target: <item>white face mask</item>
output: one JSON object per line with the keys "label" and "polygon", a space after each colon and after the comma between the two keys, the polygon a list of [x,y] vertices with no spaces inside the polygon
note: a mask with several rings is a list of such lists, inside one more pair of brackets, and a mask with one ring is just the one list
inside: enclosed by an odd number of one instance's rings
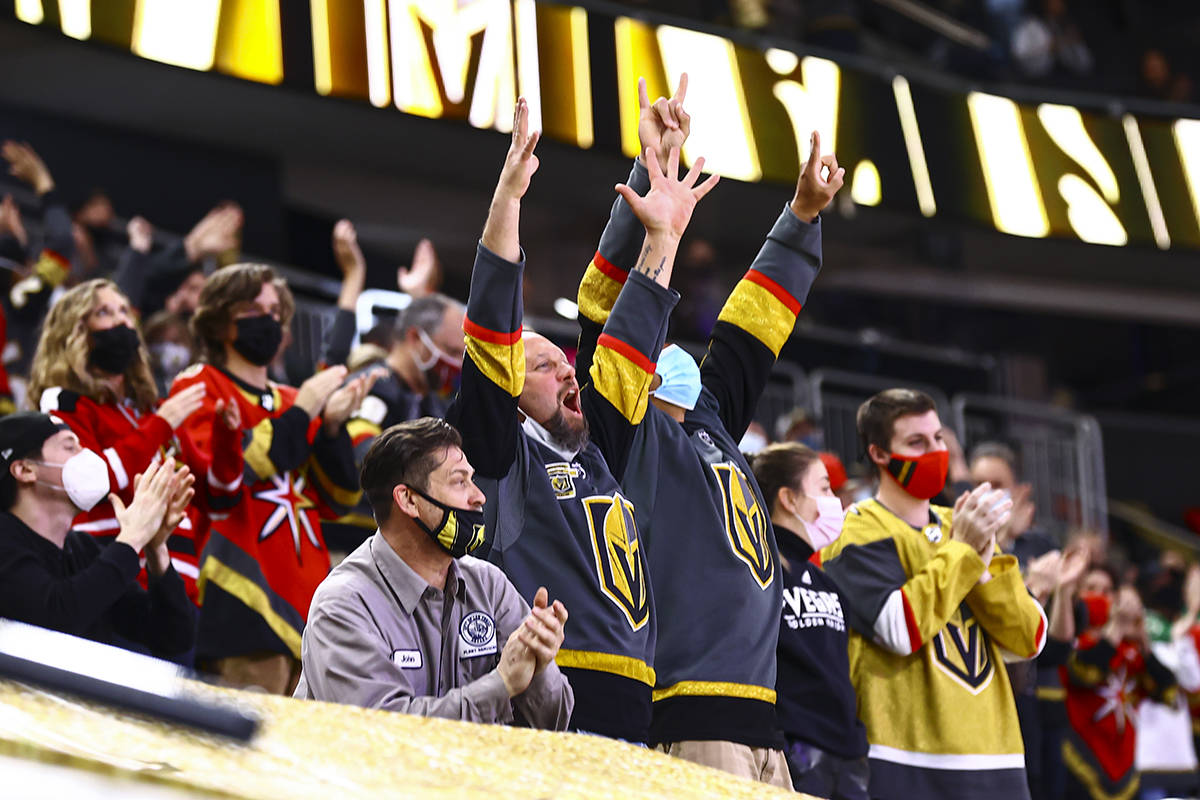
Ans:
{"label": "white face mask", "polygon": [[818,515],[815,521],[810,523],[797,516],[804,526],[814,550],[819,551],[836,540],[841,535],[844,519],[844,511],[839,497],[820,496],[816,498]]}
{"label": "white face mask", "polygon": [[747,431],[743,436],[739,444],[739,450],[743,453],[749,455],[754,455],[767,447],[768,443],[766,437],[756,432],[751,431]]}
{"label": "white face mask", "polygon": [[110,488],[107,463],[92,450],[84,448],[61,464],[46,462],[34,462],[45,466],[61,468],[63,485],[45,484],[57,490],[64,491],[73,504],[82,511],[89,511],[108,495]]}
{"label": "white face mask", "polygon": [[422,343],[429,351],[429,355],[424,358],[417,358],[414,353],[413,357],[414,363],[423,372],[430,370],[440,361],[452,367],[461,368],[463,360],[454,358],[436,345],[432,339],[424,330],[417,328],[418,335]]}

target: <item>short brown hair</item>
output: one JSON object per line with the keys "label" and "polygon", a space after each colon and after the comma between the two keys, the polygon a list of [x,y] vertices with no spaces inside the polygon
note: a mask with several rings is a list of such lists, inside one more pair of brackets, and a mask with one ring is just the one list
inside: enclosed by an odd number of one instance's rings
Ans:
{"label": "short brown hair", "polygon": [[753,457],[752,468],[763,497],[768,506],[768,514],[773,513],[779,491],[783,488],[797,489],[804,473],[819,459],[818,452],[805,445],[794,442],[772,444],[760,451]]}
{"label": "short brown hair", "polygon": [[440,418],[424,417],[394,425],[383,432],[372,444],[364,457],[360,473],[360,484],[378,525],[385,523],[390,516],[393,503],[392,490],[398,485],[410,486],[421,491],[428,490],[430,473],[437,468],[447,447],[462,447],[461,435],[455,428]]}
{"label": "short brown hair", "polygon": [[226,266],[213,273],[206,281],[201,291],[197,308],[190,322],[191,330],[199,348],[200,361],[220,365],[224,363],[227,332],[240,304],[252,302],[258,295],[264,284],[271,283],[278,290],[280,305],[280,322],[286,329],[294,312],[294,300],[285,280],[266,264],[243,263]]}
{"label": "short brown hair", "polygon": [[895,421],[901,417],[936,410],[936,404],[930,396],[920,391],[904,388],[893,388],[877,393],[862,404],[857,411],[856,423],[861,447],[864,454],[869,452],[869,446],[873,444],[890,453]]}

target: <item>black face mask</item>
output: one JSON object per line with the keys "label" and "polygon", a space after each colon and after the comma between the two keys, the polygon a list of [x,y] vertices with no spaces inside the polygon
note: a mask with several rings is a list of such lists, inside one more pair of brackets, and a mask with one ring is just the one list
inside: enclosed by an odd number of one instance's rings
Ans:
{"label": "black face mask", "polygon": [[413,521],[447,552],[454,558],[460,558],[478,548],[485,540],[484,516],[482,510],[464,509],[449,506],[410,486],[411,490],[443,511],[442,520],[436,528],[430,528],[418,517]]}
{"label": "black face mask", "polygon": [[91,335],[92,345],[89,357],[89,365],[109,374],[116,375],[123,375],[137,357],[140,344],[140,338],[135,330],[125,325],[119,325],[108,329],[93,331]]}
{"label": "black face mask", "polygon": [[234,350],[255,366],[268,366],[275,357],[283,338],[282,324],[269,314],[236,319],[237,335],[232,344]]}

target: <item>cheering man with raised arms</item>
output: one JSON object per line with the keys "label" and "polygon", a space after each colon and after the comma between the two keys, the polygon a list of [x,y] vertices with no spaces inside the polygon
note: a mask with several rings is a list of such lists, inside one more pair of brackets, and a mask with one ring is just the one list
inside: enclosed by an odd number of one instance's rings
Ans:
{"label": "cheering man with raised arms", "polygon": [[[682,347],[668,347],[659,359],[652,407],[638,430],[623,482],[634,504],[660,609],[651,741],[672,755],[782,787],[791,786],[775,714],[776,647],[782,594],[778,571],[778,555],[767,505],[737,444],[749,423],[777,355],[788,336],[821,264],[821,223],[818,215],[842,185],[844,173],[832,155],[821,156],[819,137],[814,132],[811,156],[802,169],[793,200],[781,213],[749,270],[731,294],[715,325],[706,358],[700,369]],[[630,265],[643,199],[638,194],[662,179],[654,152],[680,146],[690,130],[690,117],[681,109],[687,85],[685,75],[674,98],[649,103],[642,83],[639,135],[647,154],[645,167],[639,160],[614,207],[600,247],[580,287],[580,365],[602,353],[605,330],[634,287]]]}
{"label": "cheering man with raised arms", "polygon": [[491,559],[502,568],[527,600],[543,585],[573,612],[557,662],[575,689],[571,728],[638,742],[647,741],[651,710],[655,615],[632,505],[619,486],[633,436],[647,409],[647,397],[670,313],[679,296],[668,287],[676,249],[696,203],[714,186],[715,176],[697,186],[700,163],[678,180],[678,148],[669,153],[665,174],[651,153],[655,178],[637,212],[645,231],[643,253],[599,340],[587,387],[581,389],[563,351],[542,336],[523,332],[521,295],[524,260],[518,237],[520,202],[539,163],[533,152],[539,135],[528,130],[528,108],[522,98],[516,108],[512,143],[498,183],[476,257],[465,323],[466,354],[460,392],[447,417],[463,433],[463,448],[488,499],[485,509]]}

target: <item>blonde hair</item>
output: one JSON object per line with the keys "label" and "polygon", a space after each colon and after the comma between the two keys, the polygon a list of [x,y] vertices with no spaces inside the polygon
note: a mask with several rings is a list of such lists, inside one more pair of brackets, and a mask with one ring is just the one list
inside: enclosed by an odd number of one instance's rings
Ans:
{"label": "blonde hair", "polygon": [[41,335],[32,363],[28,392],[31,404],[36,408],[44,391],[53,387],[62,387],[101,403],[117,403],[130,398],[142,411],[154,408],[159,398],[150,367],[149,355],[136,319],[132,328],[138,333],[139,345],[137,357],[124,373],[124,397],[118,397],[103,381],[92,374],[88,367],[90,348],[87,318],[96,305],[97,295],[101,289],[110,289],[128,301],[114,282],[104,279],[94,279],[78,285],[65,293],[50,309],[43,323]]}

